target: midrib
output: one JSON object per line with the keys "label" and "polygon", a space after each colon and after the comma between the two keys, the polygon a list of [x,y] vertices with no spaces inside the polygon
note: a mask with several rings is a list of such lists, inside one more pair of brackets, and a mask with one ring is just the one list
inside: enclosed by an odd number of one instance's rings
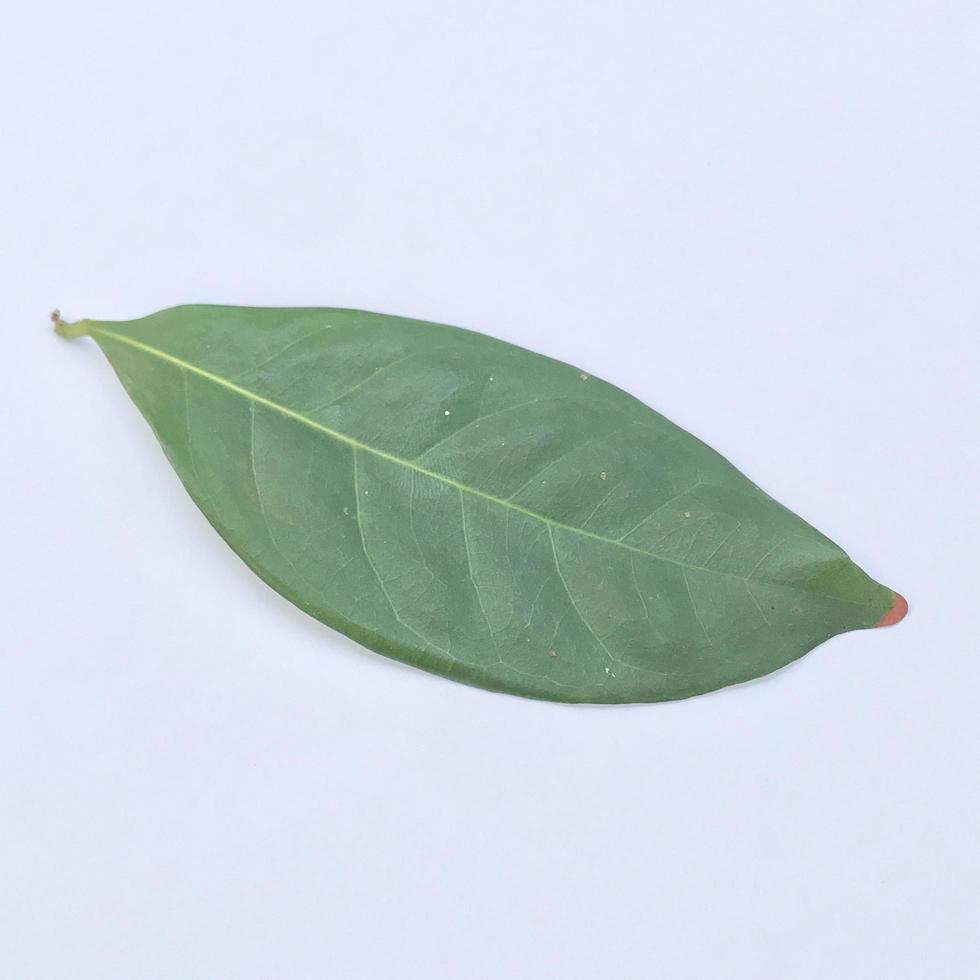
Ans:
{"label": "midrib", "polygon": [[[493,495],[370,445],[315,421],[299,412],[277,403],[182,359],[145,343],[93,324],[89,333],[105,336],[156,357],[316,430],[342,443],[418,473],[452,487],[461,493],[466,493],[540,521],[549,527],[564,530],[615,547],[679,567],[732,578],[747,584],[754,577],[701,565],[697,565],[650,551],[558,521],[508,500]],[[853,605],[869,606],[877,603],[860,601],[799,589]]]}

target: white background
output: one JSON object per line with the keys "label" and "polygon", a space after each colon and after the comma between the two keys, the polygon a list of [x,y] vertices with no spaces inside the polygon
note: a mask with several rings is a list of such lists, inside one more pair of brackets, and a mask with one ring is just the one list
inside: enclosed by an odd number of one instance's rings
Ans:
{"label": "white background", "polygon": [[[7,980],[190,978],[453,978],[794,978],[966,978],[978,975],[978,855],[977,428],[980,10],[975,2],[518,2],[101,3],[22,3],[6,10],[0,46],[0,269],[3,637],[0,664],[0,975]],[[181,302],[355,306],[467,325],[583,366],[633,392],[721,450],[757,482],[843,545],[871,575],[908,595],[912,612],[899,627],[842,636],[766,680],[682,703],[620,709],[552,706],[462,687],[383,660],[306,618],[247,572],[195,509],[92,342],[56,339],[45,316],[130,318]]]}

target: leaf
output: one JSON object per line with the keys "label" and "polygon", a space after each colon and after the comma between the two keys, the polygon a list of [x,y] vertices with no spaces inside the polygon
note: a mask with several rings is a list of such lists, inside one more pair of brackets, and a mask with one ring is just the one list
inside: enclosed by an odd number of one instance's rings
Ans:
{"label": "leaf", "polygon": [[766,495],[718,454],[625,392],[568,365],[460,328],[352,310],[183,306],[128,322],[55,323],[65,336],[88,334],[99,344],[153,430],[190,495],[225,540],[258,575],[301,609],[373,650],[455,680],[530,697],[573,702],[655,701],[685,697],[770,673],[836,634],[900,618],[905,601],[866,576],[836,545]]}

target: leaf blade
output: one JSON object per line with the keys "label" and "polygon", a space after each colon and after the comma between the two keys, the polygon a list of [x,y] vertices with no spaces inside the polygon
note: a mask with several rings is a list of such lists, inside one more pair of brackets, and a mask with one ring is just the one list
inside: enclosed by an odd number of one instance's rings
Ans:
{"label": "leaf blade", "polygon": [[[766,496],[719,455],[628,395],[571,367],[468,331],[354,311],[182,307],[124,324],[92,323],[91,331],[152,426],[192,496],[229,544],[272,586],[309,613],[377,651],[480,686],[554,700],[625,701],[678,698],[771,671],[837,632],[874,625],[891,605],[892,593],[863,576],[838,547]],[[352,504],[358,536],[348,526]]]}

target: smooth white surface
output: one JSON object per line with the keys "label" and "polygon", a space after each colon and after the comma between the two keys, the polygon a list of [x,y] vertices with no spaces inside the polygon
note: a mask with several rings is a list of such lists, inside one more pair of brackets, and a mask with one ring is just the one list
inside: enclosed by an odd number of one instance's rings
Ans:
{"label": "smooth white surface", "polygon": [[[978,847],[977,432],[980,20],[976,3],[154,3],[30,3],[6,10],[0,46],[0,306],[2,399],[3,627],[0,696],[0,977],[27,978],[601,979],[975,978],[978,959]],[[191,301],[355,306],[460,323],[582,365],[635,393],[718,448],[768,490],[842,544],[874,576],[908,595],[913,611],[898,628],[842,636],[765,681],[683,703],[621,709],[570,708],[481,693],[384,661],[304,617],[250,574],[203,521],[94,345],[56,339],[45,316],[126,318]]]}

